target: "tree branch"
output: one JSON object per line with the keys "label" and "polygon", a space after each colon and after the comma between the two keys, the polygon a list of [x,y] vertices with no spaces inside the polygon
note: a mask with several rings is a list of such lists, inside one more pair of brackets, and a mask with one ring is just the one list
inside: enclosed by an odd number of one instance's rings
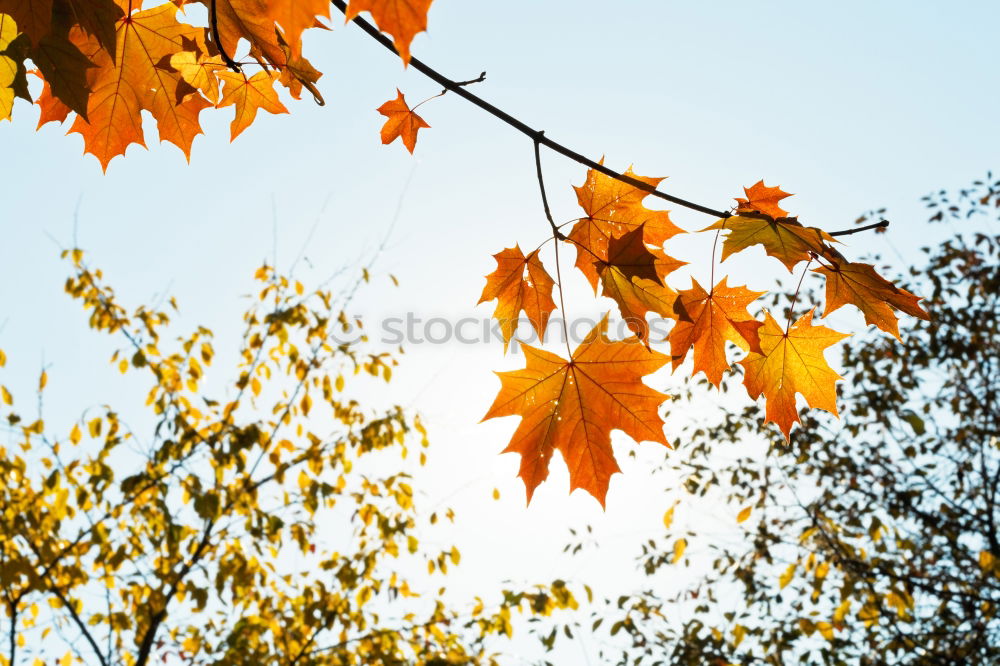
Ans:
{"label": "tree branch", "polygon": [[[52,580],[48,570],[43,574],[50,584],[50,590],[63,605],[67,610],[73,622],[93,651],[101,666],[108,666],[108,663],[100,649],[96,641],[88,629],[87,625],[80,616],[72,602],[59,588],[56,581]],[[30,549],[39,561],[43,559],[40,551],[30,539],[24,539]]]}
{"label": "tree branch", "polygon": [[139,643],[139,648],[134,664],[138,666],[146,666],[150,656],[156,634],[162,623],[167,617],[168,607],[178,590],[180,585],[194,567],[198,564],[210,542],[215,522],[214,520],[209,520],[204,528],[202,537],[191,558],[181,569],[164,597],[161,608],[151,616],[149,625]]}
{"label": "tree branch", "polygon": [[[633,177],[617,172],[567,147],[544,136],[543,132],[532,128],[523,122],[472,93],[460,84],[444,76],[415,57],[411,57],[409,65],[448,90],[462,97],[542,145],[598,172],[644,191],[651,195],[689,209],[719,218],[729,217],[729,213],[698,204],[660,191],[644,182]],[[359,17],[354,17],[353,22],[392,53],[398,54],[391,40],[380,32],[376,27]],[[332,4],[346,15],[347,6],[343,0],[331,0]]]}

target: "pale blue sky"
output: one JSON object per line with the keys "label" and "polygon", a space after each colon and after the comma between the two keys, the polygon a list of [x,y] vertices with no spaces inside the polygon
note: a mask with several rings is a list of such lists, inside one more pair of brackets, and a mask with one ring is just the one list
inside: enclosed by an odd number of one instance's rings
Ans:
{"label": "pale blue sky", "polygon": [[[529,140],[451,94],[430,102],[420,111],[433,128],[421,132],[415,155],[377,140],[382,118],[373,110],[400,88],[412,103],[438,92],[436,86],[400,63],[360,31],[335,19],[334,31],[309,36],[306,53],[325,75],[320,84],[328,105],[287,101],[291,116],[264,115],[231,146],[228,129],[231,110],[203,113],[206,136],[196,139],[190,165],[173,145],[157,144],[150,127],[147,151],[134,147],[103,175],[95,158],[82,156],[82,140],[50,125],[35,133],[37,110],[18,102],[13,123],[0,123],[0,141],[7,159],[0,188],[5,204],[0,220],[0,345],[11,358],[2,382],[29,390],[42,360],[50,366],[53,419],[67,423],[87,405],[130,398],[105,360],[112,346],[83,330],[85,318],[61,291],[66,274],[49,234],[66,246],[73,242],[75,210],[79,243],[132,304],[169,290],[182,303],[185,325],[205,324],[232,343],[252,270],[273,253],[276,220],[278,267],[288,268],[319,219],[305,254],[315,271],[301,270],[302,278],[319,278],[371,251],[399,215],[378,268],[400,277],[399,290],[378,279],[358,310],[375,316],[414,310],[427,315],[489,315],[492,306],[474,307],[494,253],[517,242],[527,250],[546,237]],[[560,141],[620,169],[633,162],[639,174],[669,176],[665,190],[719,208],[760,178],[797,194],[785,206],[812,225],[843,229],[863,210],[887,205],[893,225],[886,237],[853,236],[848,254],[894,247],[910,260],[921,243],[932,242],[918,198],[933,189],[960,187],[1000,164],[1000,88],[998,81],[1000,6],[994,2],[648,2],[436,0],[430,13],[430,33],[416,38],[412,53],[456,80],[488,73],[475,92]],[[607,513],[581,492],[568,497],[566,474],[557,470],[525,511],[515,456],[497,456],[517,423],[513,418],[477,425],[499,385],[490,370],[514,367],[522,361],[493,347],[414,347],[383,397],[423,411],[433,442],[425,492],[458,506],[466,581],[511,577],[541,579],[566,573],[559,554],[568,521],[591,522],[611,549],[574,565],[576,573],[613,587],[632,576],[629,556],[637,539],[653,532],[675,495],[648,479],[649,462],[662,453],[649,443],[612,483]],[[559,222],[579,215],[571,185],[583,182],[584,168],[550,153],[543,156],[554,215]],[[735,282],[766,290],[771,275],[753,254],[731,260]],[[707,282],[708,243],[697,237],[667,247],[675,255],[696,263],[695,275]],[[587,315],[609,305],[591,302],[579,284],[569,292],[572,307]],[[695,213],[675,210],[674,221],[692,231],[712,221]],[[494,485],[504,493],[500,503],[488,499]],[[623,438],[617,450],[622,454],[636,447]],[[655,387],[670,390],[666,374]]]}

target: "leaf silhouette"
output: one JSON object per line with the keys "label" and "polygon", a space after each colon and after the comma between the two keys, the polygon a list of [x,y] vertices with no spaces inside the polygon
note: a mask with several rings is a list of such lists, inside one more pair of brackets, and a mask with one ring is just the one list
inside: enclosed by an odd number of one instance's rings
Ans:
{"label": "leaf silhouette", "polygon": [[610,238],[606,260],[593,259],[594,269],[603,286],[602,295],[612,298],[618,305],[621,313],[628,326],[644,344],[649,345],[649,328],[645,314],[650,311],[673,318],[676,292],[663,284],[663,276],[684,264],[646,246],[643,240],[644,234],[643,224],[617,238]]}
{"label": "leaf silhouette", "polygon": [[571,489],[582,488],[604,505],[611,475],[620,471],[610,444],[610,430],[620,429],[637,441],[651,441],[669,445],[663,433],[663,423],[657,408],[669,397],[646,386],[641,377],[656,371],[668,361],[666,355],[626,341],[611,342],[606,336],[607,320],[606,315],[568,361],[554,354],[525,345],[526,368],[497,373],[501,380],[501,390],[483,420],[518,414],[522,419],[505,451],[521,454],[520,477],[524,480],[529,503],[536,487],[547,478],[549,463],[556,449],[561,453],[569,469]]}
{"label": "leaf silhouette", "polygon": [[[0,14],[5,14],[13,20],[20,32],[28,36],[32,45],[37,45],[43,36],[49,33],[51,28],[53,5],[53,0],[0,0]],[[3,45],[2,50],[7,46]]]}

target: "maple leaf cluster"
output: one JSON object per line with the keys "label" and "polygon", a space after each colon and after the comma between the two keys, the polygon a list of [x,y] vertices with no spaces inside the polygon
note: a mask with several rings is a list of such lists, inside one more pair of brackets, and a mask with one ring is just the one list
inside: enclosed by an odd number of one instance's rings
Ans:
{"label": "maple leaf cluster", "polygon": [[[327,28],[321,21],[330,18],[330,0],[174,0],[145,8],[141,0],[0,0],[0,120],[11,118],[15,96],[32,101],[28,74],[42,78],[43,86],[35,101],[40,108],[39,125],[65,122],[73,115],[69,132],[82,135],[86,153],[95,155],[105,170],[111,160],[135,144],[145,146],[143,111],[154,117],[160,140],[176,144],[189,158],[193,139],[202,132],[199,113],[208,108],[235,107],[230,136],[233,140],[252,123],[261,109],[273,114],[287,113],[274,84],[284,85],[291,97],[298,100],[305,88],[319,104],[324,102],[316,84],[321,75],[302,54],[302,33],[310,28]],[[367,10],[381,30],[391,35],[404,63],[410,61],[409,46],[415,34],[424,30],[431,0],[352,0],[344,10],[347,21]],[[209,9],[207,25],[198,26],[186,22],[186,7],[199,3]]]}
{"label": "maple leaf cluster", "polygon": [[[643,383],[643,378],[669,363],[676,371],[690,355],[692,374],[703,373],[717,388],[732,364],[726,343],[740,349],[744,385],[752,400],[764,396],[767,422],[777,423],[787,442],[793,425],[799,421],[797,395],[802,395],[809,406],[837,414],[835,382],[841,378],[824,359],[824,351],[848,335],[813,323],[814,308],[798,319],[781,324],[767,311],[755,316],[748,308],[764,293],[729,284],[726,275],[707,290],[692,278],[690,289],[674,290],[665,278],[685,263],[665,253],[664,244],[683,231],[671,221],[668,211],[648,209],[643,202],[650,192],[592,169],[575,193],[585,215],[574,221],[568,236],[555,229],[551,240],[576,248],[575,265],[595,290],[614,301],[633,334],[629,339],[613,341],[607,337],[607,315],[568,359],[521,343],[527,367],[499,374],[502,388],[484,419],[518,414],[522,419],[505,451],[521,454],[520,472],[529,502],[536,487],[547,478],[549,461],[558,450],[568,466],[571,489],[582,488],[604,504],[611,475],[620,471],[611,449],[610,430],[619,429],[637,440],[668,444],[658,408],[670,398]],[[702,230],[724,235],[721,260],[757,244],[791,271],[802,262],[826,278],[825,316],[849,303],[861,310],[867,322],[899,338],[896,310],[927,319],[918,297],[878,275],[872,265],[847,261],[835,247],[836,238],[818,228],[805,226],[778,205],[788,194],[761,181],[746,190],[730,214]],[[497,300],[496,312],[506,347],[516,332],[518,315],[523,311],[541,339],[555,305],[552,292],[558,286],[541,262],[538,249],[525,256],[517,245],[495,255],[497,269],[489,275],[480,302]],[[674,321],[665,340],[653,340],[646,317],[649,312]],[[654,189],[663,179],[639,177],[629,169],[625,175]],[[669,355],[654,348],[657,344],[669,345]]]}

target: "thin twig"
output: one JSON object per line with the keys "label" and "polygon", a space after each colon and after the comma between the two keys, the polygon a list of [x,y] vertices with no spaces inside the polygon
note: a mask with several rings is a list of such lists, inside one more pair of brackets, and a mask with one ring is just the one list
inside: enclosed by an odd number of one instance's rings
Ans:
{"label": "thin twig", "polygon": [[[539,143],[581,164],[612,178],[628,184],[652,195],[683,207],[716,217],[727,217],[728,213],[661,192],[654,187],[636,178],[615,171],[567,147],[544,136],[543,132],[536,130],[502,110],[470,92],[462,86],[444,76],[415,57],[411,57],[409,65],[448,90],[460,96]],[[391,40],[385,36],[375,27],[360,17],[354,17],[353,22],[365,32],[391,52],[398,54]],[[347,4],[342,0],[331,0],[331,3],[346,15]]]}
{"label": "thin twig", "polygon": [[876,223],[871,224],[853,229],[843,230],[835,232],[829,232],[829,236],[844,236],[879,228],[887,228],[890,224],[888,220],[883,219]]}
{"label": "thin twig", "polygon": [[559,251],[559,241],[567,239],[554,223],[549,206],[545,189],[540,154],[540,142],[537,138],[534,142],[534,153],[536,165],[536,172],[544,210],[546,218],[552,230],[552,236],[554,240],[557,284],[558,288],[563,334],[569,359],[572,360],[572,352],[569,339],[567,316],[564,300]]}
{"label": "thin twig", "polygon": [[[615,171],[584,155],[544,136],[544,132],[534,129],[506,112],[465,89],[467,85],[485,80],[485,71],[478,78],[468,81],[456,82],[444,76],[417,58],[411,56],[409,63],[415,69],[442,86],[448,91],[452,91],[535,141],[536,145],[540,144],[578,163],[609,177],[630,185],[651,195],[689,209],[719,218],[728,218],[730,213],[683,199],[663,192],[637,178]],[[399,55],[391,39],[382,34],[375,26],[358,16],[351,21],[394,54]],[[831,236],[849,235],[871,229],[888,227],[888,221],[883,220],[878,223],[855,229],[832,232]],[[331,4],[347,16],[347,6],[344,0],[331,0]]]}
{"label": "thin twig", "polygon": [[465,81],[457,82],[454,83],[455,86],[463,87],[466,86],[471,85],[485,81],[486,76],[486,72],[484,70],[477,78]]}
{"label": "thin twig", "polygon": [[[786,324],[785,335],[787,337],[790,326],[794,317],[794,310],[805,277],[808,271],[813,259],[811,259],[806,263],[793,296],[790,307]],[[812,258],[817,255],[814,253],[810,253]]]}

